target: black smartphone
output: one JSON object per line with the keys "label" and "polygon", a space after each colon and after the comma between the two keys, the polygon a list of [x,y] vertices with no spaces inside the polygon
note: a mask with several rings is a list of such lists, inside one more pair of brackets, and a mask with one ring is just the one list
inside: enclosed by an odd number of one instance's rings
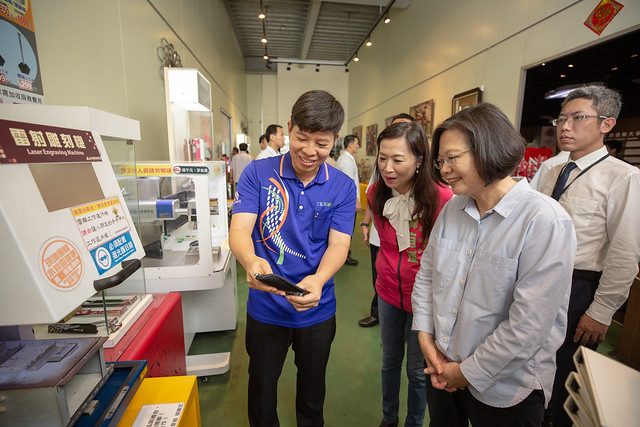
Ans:
{"label": "black smartphone", "polygon": [[289,295],[303,296],[308,294],[310,292],[305,289],[299,287],[287,279],[283,277],[276,274],[267,274],[263,275],[255,274],[256,279],[268,285],[276,288],[283,291]]}

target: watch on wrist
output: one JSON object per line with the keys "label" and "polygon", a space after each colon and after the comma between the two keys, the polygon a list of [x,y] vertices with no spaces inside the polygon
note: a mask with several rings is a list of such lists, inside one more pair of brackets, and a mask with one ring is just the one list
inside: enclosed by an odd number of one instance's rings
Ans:
{"label": "watch on wrist", "polygon": [[369,225],[369,224],[365,222],[361,222],[360,225],[360,226],[364,226],[368,227]]}

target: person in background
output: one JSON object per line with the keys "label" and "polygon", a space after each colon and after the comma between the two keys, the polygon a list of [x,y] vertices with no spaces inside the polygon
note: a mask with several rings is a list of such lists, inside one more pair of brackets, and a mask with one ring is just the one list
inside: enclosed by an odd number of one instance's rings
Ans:
{"label": "person in background", "polygon": [[563,407],[567,394],[564,384],[569,372],[575,369],[572,357],[581,344],[594,350],[605,337],[613,315],[627,299],[640,259],[640,228],[638,220],[640,209],[640,169],[609,155],[603,141],[605,135],[613,129],[622,106],[621,97],[617,92],[603,86],[587,86],[573,91],[563,100],[560,113],[556,121],[558,143],[562,150],[570,152],[569,163],[557,166],[548,172],[540,191],[555,198],[572,218],[577,236],[578,248],[572,278],[566,338],[557,353],[557,369],[551,406],[545,418],[552,421],[554,427],[571,426],[571,421]]}
{"label": "person in background", "polygon": [[431,146],[433,175],[437,182],[450,185],[456,197],[445,206],[432,229],[413,290],[413,330],[418,331],[420,344],[427,364],[427,398],[431,426],[517,426],[541,426],[545,403],[550,398],[555,368],[555,353],[564,337],[572,267],[576,249],[575,233],[570,217],[556,201],[530,188],[526,179],[510,178],[524,155],[525,142],[503,113],[493,104],[479,104],[456,113],[435,129]]}
{"label": "person in background", "polygon": [[[380,242],[377,230],[372,220],[371,212],[368,207],[365,211],[363,220],[360,224],[364,242],[369,247],[370,251],[372,274],[372,282],[374,293],[370,308],[370,315],[358,321],[359,326],[367,328],[377,325],[379,321],[378,310],[378,295],[376,289],[376,282],[377,276],[375,264],[380,245]],[[403,122],[411,122],[415,121],[411,115],[404,113],[400,113],[392,118],[391,124]],[[375,172],[377,165],[374,164],[374,173],[371,175],[367,190],[370,188],[374,181]]]}
{"label": "person in background", "polygon": [[402,367],[406,348],[406,371],[408,379],[407,412],[404,426],[423,426],[426,401],[426,388],[423,359],[416,332],[411,331],[412,316],[411,295],[414,280],[430,229],[442,207],[452,196],[451,190],[445,186],[435,184],[431,178],[430,159],[426,134],[417,122],[393,124],[382,131],[377,140],[378,152],[375,182],[367,192],[367,199],[380,237],[380,250],[376,261],[377,277],[378,309],[383,360],[381,369],[383,408],[383,419],[380,426],[397,426],[399,421],[400,391]]}
{"label": "person in background", "polygon": [[623,145],[621,141],[617,140],[608,140],[604,142],[604,144],[607,149],[609,155],[615,158],[622,159],[622,151]]}
{"label": "person in background", "polygon": [[282,126],[274,124],[272,124],[267,127],[265,134],[267,141],[267,147],[259,153],[255,160],[257,160],[269,157],[278,156],[280,149],[284,146],[285,140]]}
{"label": "person in background", "polygon": [[239,151],[237,147],[233,147],[232,150],[232,155],[231,153],[232,158],[236,156],[237,155]]}
{"label": "person in background", "polygon": [[264,134],[260,136],[259,140],[259,144],[261,151],[265,150],[266,149],[268,144],[268,140],[266,134]]}
{"label": "person in background", "polygon": [[247,153],[248,147],[246,143],[242,143],[238,145],[240,151],[238,154],[234,155],[230,162],[231,175],[232,181],[232,185],[235,187],[239,181],[241,175],[244,169],[252,160],[251,156]]}
{"label": "person in background", "polygon": [[331,165],[329,166],[337,167],[337,162],[335,158],[335,144],[326,160],[327,164]]}
{"label": "person in background", "polygon": [[[289,348],[294,348],[297,371],[296,416],[298,426],[321,426],[324,422],[325,374],[331,346],[336,330],[336,304],[333,277],[346,259],[353,229],[355,196],[353,180],[325,163],[344,120],[344,109],[329,92],[315,90],[302,94],[293,106],[289,123],[290,151],[284,155],[251,162],[244,170],[236,191],[229,237],[230,248],[247,273],[246,279],[250,288],[247,304],[246,347],[249,359],[248,412],[250,426],[279,426],[277,411],[277,385]],[[254,275],[279,274],[309,292],[305,296],[288,295],[258,280]]]}
{"label": "person in background", "polygon": [[[344,139],[344,150],[337,160],[336,168],[344,173],[354,181],[356,194],[355,215],[362,210],[360,202],[359,174],[356,161],[354,156],[360,146],[359,141],[356,135],[347,135]],[[350,250],[348,256],[345,262],[346,265],[354,266],[358,265],[358,260],[351,258],[351,252]]]}

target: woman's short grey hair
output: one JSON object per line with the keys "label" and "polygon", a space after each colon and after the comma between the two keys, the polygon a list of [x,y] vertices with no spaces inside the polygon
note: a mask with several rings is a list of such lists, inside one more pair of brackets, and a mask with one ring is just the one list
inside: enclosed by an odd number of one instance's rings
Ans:
{"label": "woman's short grey hair", "polygon": [[[454,129],[460,131],[464,136],[469,148],[473,154],[476,170],[487,186],[498,180],[511,176],[524,156],[525,148],[525,141],[506,116],[499,108],[492,104],[483,103],[476,106],[464,109],[452,116],[437,127],[434,132],[431,148],[431,156],[434,160],[439,158],[439,152],[440,138],[445,131]],[[439,182],[447,184],[438,170],[432,165],[432,176]]]}
{"label": "woman's short grey hair", "polygon": [[573,100],[582,98],[592,100],[593,102],[593,107],[599,115],[609,117],[618,118],[622,106],[621,95],[616,91],[603,86],[592,85],[576,89],[569,94],[562,103],[560,107],[564,107],[569,102]]}

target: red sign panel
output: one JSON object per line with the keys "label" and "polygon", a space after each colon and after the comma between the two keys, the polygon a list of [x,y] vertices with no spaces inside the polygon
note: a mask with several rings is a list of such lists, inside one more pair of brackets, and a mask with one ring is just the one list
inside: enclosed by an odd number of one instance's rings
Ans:
{"label": "red sign panel", "polygon": [[614,0],[602,0],[591,13],[584,23],[585,25],[597,34],[600,35],[615,16],[624,6],[620,3]]}
{"label": "red sign panel", "polygon": [[94,162],[103,160],[91,133],[85,130],[79,130],[4,120],[0,120],[0,163],[43,163]]}

